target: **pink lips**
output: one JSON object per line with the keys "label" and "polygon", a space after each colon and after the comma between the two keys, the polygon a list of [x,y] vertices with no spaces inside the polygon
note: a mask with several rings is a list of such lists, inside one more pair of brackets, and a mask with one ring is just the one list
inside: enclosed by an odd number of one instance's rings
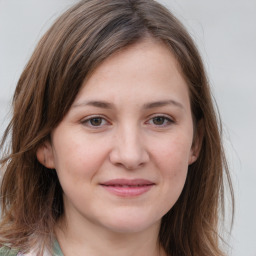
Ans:
{"label": "pink lips", "polygon": [[133,197],[141,195],[145,193],[151,189],[151,188],[156,184],[148,180],[140,179],[135,179],[131,180],[125,179],[113,179],[115,180],[110,180],[106,182],[100,184],[103,188],[112,193],[118,196],[125,197]]}

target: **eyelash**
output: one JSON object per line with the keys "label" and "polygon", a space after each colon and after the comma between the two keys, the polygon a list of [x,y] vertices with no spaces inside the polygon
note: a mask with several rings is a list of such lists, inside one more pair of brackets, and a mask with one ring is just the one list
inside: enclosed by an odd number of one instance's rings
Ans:
{"label": "eyelash", "polygon": [[[93,116],[81,121],[81,123],[86,126],[94,129],[98,129],[110,124],[110,122],[106,120],[107,119],[101,116]],[[158,128],[164,128],[174,123],[173,119],[164,115],[156,115],[152,117],[147,121],[144,123],[152,125]],[[158,118],[159,120],[160,118],[162,122],[163,120],[163,124],[159,124],[151,123],[152,122]],[[99,125],[93,125],[92,122],[97,120],[100,121]]]}
{"label": "eyelash", "polygon": [[158,128],[163,128],[167,127],[175,122],[173,121],[175,120],[171,119],[168,115],[168,117],[164,115],[156,115],[152,117],[145,123],[150,123],[151,121],[154,122],[154,119],[158,118],[159,120],[159,118],[162,119],[163,123],[164,124],[157,124],[159,125],[152,123],[152,125]]}
{"label": "eyelash", "polygon": [[[105,118],[101,116],[92,116],[86,119],[81,121],[82,124],[84,125],[95,129],[100,128],[103,126],[104,126],[108,124],[109,124],[111,123],[107,121],[106,118]],[[100,120],[100,124],[98,125],[94,125],[91,123],[93,120],[97,120],[96,119]],[[102,122],[104,122],[104,123],[102,126]]]}

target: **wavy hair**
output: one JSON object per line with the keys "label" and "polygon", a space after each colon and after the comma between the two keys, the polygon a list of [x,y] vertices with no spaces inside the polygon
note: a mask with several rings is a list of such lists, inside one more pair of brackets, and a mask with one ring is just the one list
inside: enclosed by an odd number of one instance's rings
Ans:
{"label": "wavy hair", "polygon": [[[213,103],[209,86],[201,58],[191,38],[181,23],[164,7],[155,1],[151,0],[82,0],[65,12],[52,26],[40,40],[33,54],[25,68],[18,82],[13,99],[13,116],[4,134],[1,144],[1,150],[9,146],[9,150],[2,156],[1,167],[4,171],[0,193],[2,216],[0,224],[0,244],[7,244],[25,251],[37,244],[41,249],[50,244],[54,236],[54,225],[64,213],[62,191],[55,171],[48,169],[39,163],[36,157],[36,151],[44,141],[48,140],[53,129],[59,124],[70,108],[84,81],[103,61],[114,53],[127,47],[147,37],[152,37],[165,43],[178,61],[190,93],[191,106],[195,127],[199,126],[202,131],[202,146],[198,160],[190,166],[184,188],[177,202],[162,219],[159,235],[159,241],[168,255],[176,256],[180,255],[193,256],[220,256],[224,255],[219,245],[219,234],[220,216],[224,209],[224,179],[228,181],[227,185],[233,203],[233,191],[230,177],[221,140],[221,125]],[[8,137],[12,143],[8,145]]]}

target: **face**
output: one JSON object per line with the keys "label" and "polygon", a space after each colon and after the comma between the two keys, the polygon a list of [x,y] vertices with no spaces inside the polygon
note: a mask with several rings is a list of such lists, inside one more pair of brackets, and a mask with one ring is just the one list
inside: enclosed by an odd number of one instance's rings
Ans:
{"label": "face", "polygon": [[159,224],[161,219],[173,206],[181,193],[185,182],[189,164],[195,161],[197,153],[193,146],[193,125],[188,88],[186,83],[182,76],[176,61],[169,49],[162,43],[147,39],[113,55],[100,65],[85,83],[66,116],[52,133],[52,141],[39,149],[37,153],[39,161],[44,159],[44,163],[47,167],[56,169],[63,190],[65,215],[68,222],[78,222],[82,225],[88,225],[95,226],[116,232],[138,232]]}

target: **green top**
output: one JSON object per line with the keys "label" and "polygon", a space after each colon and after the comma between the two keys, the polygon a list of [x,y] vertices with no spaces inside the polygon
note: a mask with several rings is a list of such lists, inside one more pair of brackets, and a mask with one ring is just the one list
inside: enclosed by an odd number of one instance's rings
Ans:
{"label": "green top", "polygon": [[18,254],[18,250],[14,249],[10,249],[9,247],[5,246],[3,247],[1,247],[0,250],[0,256],[16,256]]}
{"label": "green top", "polygon": [[[18,249],[11,248],[7,246],[5,246],[0,248],[0,256],[22,256],[25,254],[20,253]],[[53,256],[64,256],[62,252],[59,244],[57,240],[56,239],[53,245]]]}
{"label": "green top", "polygon": [[53,252],[55,256],[64,256],[62,252],[59,244],[57,240],[55,240],[53,248]]}

